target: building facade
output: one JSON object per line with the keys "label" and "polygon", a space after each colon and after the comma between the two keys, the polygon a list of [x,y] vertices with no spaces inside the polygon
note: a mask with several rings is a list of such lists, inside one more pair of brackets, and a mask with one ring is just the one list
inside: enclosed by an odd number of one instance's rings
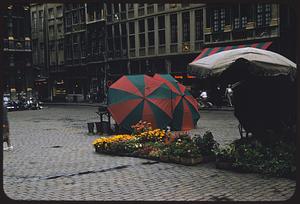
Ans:
{"label": "building facade", "polygon": [[64,88],[64,83],[63,77],[65,73],[64,60],[64,34],[63,11],[63,4],[55,4],[31,4],[30,8],[31,16],[31,26],[32,24],[31,32],[33,45],[32,46],[33,50],[32,55],[33,65],[37,73],[37,77],[35,81],[35,89],[40,99],[47,100],[61,100],[65,98],[66,92]]}
{"label": "building facade", "polygon": [[31,51],[30,15],[29,5],[23,4],[15,4],[13,5],[8,5],[8,7],[2,10],[4,19],[3,37],[4,37],[3,47],[4,55],[4,77],[3,75],[4,83],[4,93],[10,94],[13,99],[19,94],[23,94],[28,96],[32,95],[33,86],[33,82],[34,72],[32,68]]}
{"label": "building facade", "polygon": [[[226,49],[232,49],[236,47],[251,46],[272,50],[285,56],[295,62],[295,42],[285,40],[290,36],[295,39],[295,23],[293,19],[293,11],[289,6],[274,4],[195,4],[180,4],[172,3],[152,4],[110,3],[102,1],[95,3],[75,4],[71,3],[59,4],[45,4],[37,4],[35,13],[31,12],[32,24],[41,21],[39,31],[32,32],[33,44],[34,65],[40,70],[41,80],[47,77],[48,88],[48,94],[52,100],[60,95],[62,100],[73,101],[81,101],[90,99],[96,101],[101,101],[105,96],[108,86],[124,74],[142,74],[169,73],[189,87],[196,83],[201,86],[206,85],[198,81],[194,77],[187,74],[187,65],[197,57]],[[43,10],[47,11],[42,15],[38,14]],[[61,13],[60,5],[62,7],[63,15]]]}
{"label": "building facade", "polygon": [[[295,14],[291,8],[287,5],[266,3],[252,3],[250,4],[207,4],[204,13],[205,17],[204,28],[204,48],[197,58],[201,58],[220,51],[244,47],[254,47],[269,50],[280,54],[295,62],[296,60],[296,44],[294,43],[296,39],[296,33]],[[217,79],[211,80],[196,80],[194,85],[195,89],[200,89],[204,87],[210,90],[216,91]]]}
{"label": "building facade", "polygon": [[142,74],[165,73],[170,73],[179,80],[187,80],[186,68],[187,64],[193,60],[201,50],[204,44],[203,34],[204,10],[204,4],[146,4],[105,4],[107,32],[107,49],[109,69],[113,81],[123,74]]}

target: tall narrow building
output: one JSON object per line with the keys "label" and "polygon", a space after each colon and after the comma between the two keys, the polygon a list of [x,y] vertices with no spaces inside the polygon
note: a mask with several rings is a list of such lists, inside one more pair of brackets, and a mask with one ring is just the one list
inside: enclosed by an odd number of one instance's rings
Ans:
{"label": "tall narrow building", "polygon": [[30,96],[33,94],[33,84],[34,72],[32,68],[31,51],[31,44],[30,21],[30,14],[29,5],[25,4],[18,3],[9,5],[1,11],[4,19],[3,36],[4,37],[3,41],[4,61],[3,68],[4,77],[3,75],[4,83],[4,93],[9,94],[11,98],[15,98],[19,95]]}
{"label": "tall narrow building", "polygon": [[53,3],[49,4],[31,4],[30,8],[31,12],[31,16],[33,51],[32,55],[33,65],[37,71],[37,77],[35,81],[35,85],[36,91],[41,99],[46,100],[64,100],[66,93],[64,86],[64,50],[64,33],[63,4],[56,4]]}

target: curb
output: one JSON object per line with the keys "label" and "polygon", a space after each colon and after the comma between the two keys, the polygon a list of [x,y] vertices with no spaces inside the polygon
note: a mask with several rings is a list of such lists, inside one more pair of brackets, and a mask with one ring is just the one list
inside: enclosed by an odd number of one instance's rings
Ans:
{"label": "curb", "polygon": [[[48,103],[46,102],[42,104],[47,105],[54,105],[71,106],[86,106],[95,107],[104,106],[104,104],[96,103],[90,103],[92,104],[86,103]],[[234,108],[201,108],[200,111],[204,110],[207,111],[234,111]]]}
{"label": "curb", "polygon": [[43,105],[54,105],[69,106],[86,106],[95,107],[104,106],[104,104],[100,104],[94,103],[90,104],[86,103],[87,104],[83,103],[45,103],[47,102],[43,103]]}

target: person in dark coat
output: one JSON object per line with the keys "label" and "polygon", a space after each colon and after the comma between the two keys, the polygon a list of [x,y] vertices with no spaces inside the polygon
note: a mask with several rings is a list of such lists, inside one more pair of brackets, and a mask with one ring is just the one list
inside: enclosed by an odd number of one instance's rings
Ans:
{"label": "person in dark coat", "polygon": [[9,129],[9,123],[7,115],[7,109],[5,105],[3,103],[3,145],[6,141],[7,144],[7,147],[4,148],[4,150],[11,150],[13,149],[13,145],[12,147],[10,138]]}

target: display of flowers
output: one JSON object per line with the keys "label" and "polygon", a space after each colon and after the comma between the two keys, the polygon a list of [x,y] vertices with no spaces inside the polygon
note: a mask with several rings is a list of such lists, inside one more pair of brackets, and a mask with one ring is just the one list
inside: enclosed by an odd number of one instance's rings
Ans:
{"label": "display of flowers", "polygon": [[135,137],[136,137],[141,140],[139,141],[145,142],[149,141],[147,142],[153,141],[151,142],[159,141],[163,141],[166,136],[166,131],[164,130],[159,129],[155,129],[153,130],[149,130],[135,135]]}
{"label": "display of flowers", "polygon": [[152,129],[151,123],[144,121],[140,120],[137,124],[131,126],[133,132],[131,133],[134,135],[136,135],[147,131],[151,131]]}
{"label": "display of flowers", "polygon": [[95,140],[94,139],[93,145],[99,147],[105,144],[113,143],[118,142],[130,140],[135,139],[136,137],[132,135],[125,134],[123,135],[117,135],[110,137],[102,137]]}
{"label": "display of flowers", "polygon": [[[210,144],[213,140],[212,135],[208,139],[203,140],[200,145],[194,141],[191,137],[186,131],[170,132],[170,130],[152,129],[151,124],[144,121],[139,121],[138,123],[132,126],[133,130],[131,135],[127,134],[119,135],[115,135],[111,137],[103,137],[96,139],[93,143],[94,147],[97,152],[109,153],[120,155],[145,157],[153,159],[158,159],[164,156],[168,158],[174,157],[179,158],[202,158],[202,153],[199,147],[204,148],[213,146]],[[206,140],[209,141],[209,145],[206,145]]]}

